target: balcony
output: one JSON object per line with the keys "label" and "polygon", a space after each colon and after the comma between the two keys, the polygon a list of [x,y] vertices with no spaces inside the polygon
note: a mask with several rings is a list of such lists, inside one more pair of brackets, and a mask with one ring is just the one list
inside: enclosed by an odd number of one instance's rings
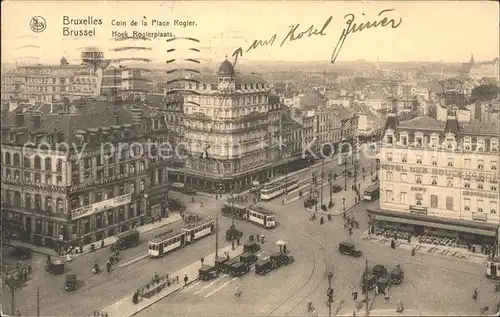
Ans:
{"label": "balcony", "polygon": [[472,212],[472,220],[477,221],[487,222],[488,216],[488,214],[480,212]]}

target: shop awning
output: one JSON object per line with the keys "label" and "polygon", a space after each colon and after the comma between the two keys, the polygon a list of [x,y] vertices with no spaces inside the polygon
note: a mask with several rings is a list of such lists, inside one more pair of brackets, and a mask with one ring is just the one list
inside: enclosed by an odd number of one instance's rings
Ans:
{"label": "shop awning", "polygon": [[487,230],[481,229],[462,226],[458,226],[450,224],[438,223],[436,222],[419,220],[404,218],[395,217],[380,215],[375,215],[375,219],[377,220],[391,222],[402,223],[422,226],[436,228],[453,231],[464,232],[486,236],[491,236],[496,237],[496,230]]}

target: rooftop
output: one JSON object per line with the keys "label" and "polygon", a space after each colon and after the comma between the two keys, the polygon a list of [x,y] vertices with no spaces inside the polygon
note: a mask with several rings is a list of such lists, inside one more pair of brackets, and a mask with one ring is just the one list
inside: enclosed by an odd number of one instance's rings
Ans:
{"label": "rooftop", "polygon": [[435,130],[443,130],[445,127],[445,123],[428,116],[421,116],[423,117],[419,117],[409,120],[403,121],[399,123],[398,128],[403,129],[412,129]]}

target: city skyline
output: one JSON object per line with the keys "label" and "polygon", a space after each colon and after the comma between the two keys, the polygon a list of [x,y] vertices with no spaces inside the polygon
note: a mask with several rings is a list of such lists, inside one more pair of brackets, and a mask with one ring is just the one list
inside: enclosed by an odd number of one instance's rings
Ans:
{"label": "city skyline", "polygon": [[[440,2],[432,3],[432,10],[427,2],[395,3],[391,2],[369,3],[318,2],[296,3],[291,6],[284,3],[261,3],[257,6],[248,2],[213,2],[209,8],[198,9],[201,2],[186,2],[164,3],[148,2],[141,6],[142,13],[138,14],[135,4],[110,2],[89,4],[84,2],[62,3],[40,2],[18,11],[23,2],[7,2],[2,13],[3,62],[11,62],[29,60],[35,63],[54,64],[64,55],[73,65],[80,58],[79,48],[93,46],[102,49],[106,58],[119,58],[124,56],[108,50],[123,44],[110,40],[112,32],[137,29],[142,32],[171,32],[177,37],[192,37],[201,40],[195,47],[201,52],[189,51],[189,58],[206,59],[216,62],[223,60],[226,54],[231,61],[234,50],[242,47],[244,55],[239,57],[241,62],[254,61],[329,61],[333,50],[345,26],[344,15],[353,13],[357,23],[373,21],[382,10],[394,9],[383,14],[389,19],[403,20],[398,28],[382,27],[368,29],[348,35],[336,62],[363,60],[369,61],[394,62],[467,62],[472,52],[476,61],[490,61],[498,57],[499,42],[493,31],[498,32],[498,17],[492,7],[493,3],[481,3],[465,2],[458,3]],[[137,52],[132,56],[150,59],[155,63],[161,63],[172,58],[186,58],[186,53],[194,43],[168,42],[164,38],[144,41],[151,50]],[[64,15],[74,19],[92,17],[102,19],[102,25],[96,25],[96,36],[77,40],[62,36],[63,20]],[[152,19],[169,20],[172,26],[174,19],[195,21],[196,26],[186,27],[114,27],[110,25],[113,18],[129,22],[133,19],[139,22],[144,16],[150,25]],[[297,31],[306,31],[312,23],[319,32],[331,15],[331,21],[324,30],[325,35],[304,36],[294,41],[286,41],[280,46],[290,30],[290,25],[300,24]],[[47,22],[47,30],[36,34],[30,30],[30,19],[35,16],[43,16]],[[275,33],[277,35],[273,45],[261,46],[246,52],[254,40],[269,41]],[[163,8],[168,12],[164,18],[158,14]],[[176,51],[167,53],[174,46]],[[16,10],[20,14],[8,14]],[[73,29],[82,29],[79,25]]]}

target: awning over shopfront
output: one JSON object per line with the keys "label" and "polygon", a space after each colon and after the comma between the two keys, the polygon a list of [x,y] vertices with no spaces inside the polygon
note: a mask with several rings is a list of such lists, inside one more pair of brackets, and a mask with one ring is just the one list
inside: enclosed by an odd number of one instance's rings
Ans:
{"label": "awning over shopfront", "polygon": [[460,220],[437,217],[414,213],[403,213],[384,210],[367,210],[376,220],[421,226],[468,233],[495,237],[496,235],[498,225],[490,223],[483,223],[467,220]]}

